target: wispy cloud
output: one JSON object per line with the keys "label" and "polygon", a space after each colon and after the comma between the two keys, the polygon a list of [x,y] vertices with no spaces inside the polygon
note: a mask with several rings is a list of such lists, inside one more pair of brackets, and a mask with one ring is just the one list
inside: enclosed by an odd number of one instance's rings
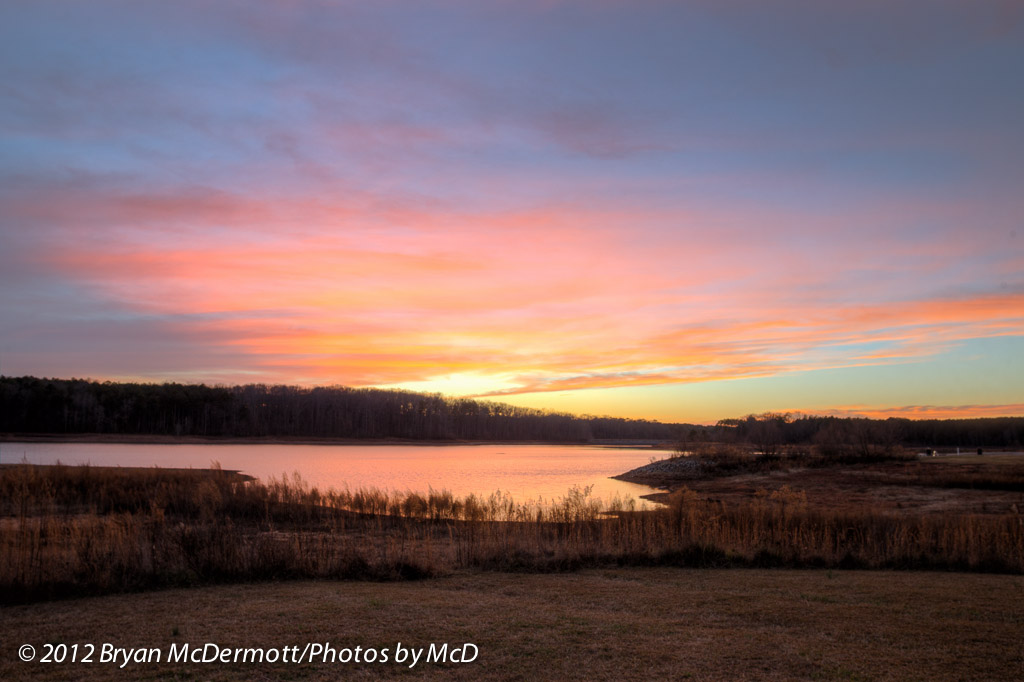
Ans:
{"label": "wispy cloud", "polygon": [[846,417],[863,417],[877,419],[886,419],[891,417],[915,419],[952,419],[987,418],[1024,415],[1024,403],[1012,404],[975,404],[953,405],[917,405],[884,407],[863,405],[838,407],[823,411],[822,414]]}
{"label": "wispy cloud", "polygon": [[917,366],[934,373],[971,339],[1024,339],[1024,233],[1020,227],[1024,101],[1016,80],[1024,27],[1011,3],[925,3],[917,0],[837,6],[796,0],[768,9],[755,2],[380,2],[186,2],[161,4],[64,3],[59,12],[33,2],[0,8],[0,61],[12,67],[0,90],[0,346],[5,372],[444,387],[476,395],[546,395],[794,375],[837,368]]}

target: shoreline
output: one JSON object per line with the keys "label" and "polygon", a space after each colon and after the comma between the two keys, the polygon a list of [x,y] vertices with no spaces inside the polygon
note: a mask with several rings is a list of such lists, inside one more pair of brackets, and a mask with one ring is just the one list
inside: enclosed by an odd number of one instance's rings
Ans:
{"label": "shoreline", "polygon": [[210,466],[204,467],[164,467],[156,465],[150,466],[121,466],[82,464],[66,464],[62,463],[46,464],[7,462],[0,462],[0,471],[7,469],[13,469],[21,467],[40,468],[44,469],[62,467],[66,469],[86,469],[93,473],[117,472],[123,474],[153,473],[176,474],[185,473],[202,475],[200,476],[224,475],[244,481],[258,481],[257,477],[244,473],[238,469],[215,468]]}
{"label": "shoreline", "polygon": [[311,437],[223,437],[177,436],[145,434],[51,434],[29,433],[1,433],[0,443],[63,443],[96,444],[183,445],[259,445],[392,446],[396,445],[423,446],[531,445],[576,446],[664,449],[665,443],[661,441],[600,439],[584,441],[493,440],[468,440],[446,439],[430,440],[390,438],[370,439]]}
{"label": "shoreline", "polygon": [[936,457],[919,456],[906,460],[819,463],[813,467],[797,459],[779,466],[716,468],[714,458],[684,457],[656,461],[612,477],[617,480],[648,486],[660,490],[639,496],[648,502],[669,505],[685,490],[711,502],[735,507],[777,498],[822,511],[833,511],[842,508],[854,514],[864,509],[882,510],[898,516],[921,515],[970,515],[1019,514],[1024,507],[1024,452],[1019,449],[988,449],[985,455],[944,453]]}

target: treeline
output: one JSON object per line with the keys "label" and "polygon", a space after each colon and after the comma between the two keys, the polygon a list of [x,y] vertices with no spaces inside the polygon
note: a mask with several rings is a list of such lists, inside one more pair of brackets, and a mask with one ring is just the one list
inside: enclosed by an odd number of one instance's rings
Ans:
{"label": "treeline", "polygon": [[583,417],[503,404],[396,390],[254,385],[219,387],[201,385],[120,383],[21,377],[0,377],[0,432],[11,433],[151,435],[252,438],[273,437],[323,438],[580,442],[608,439],[674,440],[685,425],[605,417]]}
{"label": "treeline", "polygon": [[914,420],[902,418],[890,418],[883,420],[802,415],[797,417],[782,413],[767,413],[736,419],[721,420],[715,427],[701,431],[690,428],[683,437],[694,441],[707,440],[749,443],[767,453],[785,446],[800,445],[814,445],[824,450],[853,445],[889,448],[896,446],[932,448],[984,448],[988,447],[1019,448],[1024,444],[1024,417],[1008,417],[940,420]]}
{"label": "treeline", "polygon": [[148,435],[239,438],[321,438],[581,442],[597,440],[654,440],[675,442],[680,450],[692,450],[702,442],[745,443],[766,454],[790,446],[815,446],[823,451],[849,447],[889,449],[896,446],[932,448],[1021,447],[1024,442],[1024,417],[939,420],[886,419],[879,420],[770,413],[723,420],[714,426],[660,423],[655,421],[570,415],[498,403],[396,390],[252,385],[226,387],[170,383],[147,384],[0,376],[0,433]]}

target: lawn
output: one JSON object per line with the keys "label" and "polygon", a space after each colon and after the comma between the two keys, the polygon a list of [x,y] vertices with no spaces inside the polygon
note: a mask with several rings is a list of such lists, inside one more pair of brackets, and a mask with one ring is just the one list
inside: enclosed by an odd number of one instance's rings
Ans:
{"label": "lawn", "polygon": [[[1007,680],[1024,678],[1024,576],[930,572],[649,568],[609,568],[566,574],[517,574],[465,571],[432,580],[384,583],[316,581],[230,585],[105,596],[5,607],[0,613],[3,636],[0,679],[81,680],[120,679],[376,679],[438,677],[457,680],[670,679],[719,680],[872,680],[876,679]],[[209,642],[228,648],[304,646],[308,643],[329,643],[337,649],[360,647],[390,650],[389,663],[209,664],[166,663],[170,644],[200,646]],[[87,644],[161,649],[162,663],[130,663],[124,670],[111,663],[61,664],[18,661],[18,646],[28,643],[41,655],[46,643]],[[405,647],[473,643],[480,649],[475,661],[459,664],[420,661],[413,669],[392,660],[397,642]]]}

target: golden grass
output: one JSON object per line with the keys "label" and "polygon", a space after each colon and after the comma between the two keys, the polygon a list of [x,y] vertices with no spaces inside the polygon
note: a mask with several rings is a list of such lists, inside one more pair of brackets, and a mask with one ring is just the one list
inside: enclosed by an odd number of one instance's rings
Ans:
{"label": "golden grass", "polygon": [[[1019,576],[947,573],[780,570],[725,570],[610,568],[555,575],[463,572],[424,582],[377,583],[324,581],[179,589],[9,607],[1,609],[0,679],[51,680],[151,679],[289,679],[302,680],[443,678],[457,680],[616,680],[687,679],[700,680],[1020,680],[1024,665],[1024,579]],[[474,643],[481,649],[478,661],[463,665],[419,665],[411,671],[395,665],[276,665],[184,664],[134,665],[124,670],[97,663],[85,667],[20,663],[16,648],[22,644],[109,642],[121,647],[157,647],[210,641],[225,646],[282,646],[329,641],[336,646],[393,647],[396,642],[426,646],[431,642]]]}
{"label": "golden grass", "polygon": [[91,469],[87,467],[22,467],[0,470],[0,487],[8,516],[0,519],[0,597],[5,604],[162,587],[263,580],[318,578],[393,580],[441,576],[467,568],[524,572],[572,571],[590,567],[641,565],[947,569],[1024,573],[1024,518],[1019,514],[892,515],[863,508],[826,509],[808,506],[806,493],[783,488],[736,503],[709,500],[688,489],[673,494],[665,508],[645,513],[618,509],[611,515],[584,490],[574,489],[552,505],[520,504],[503,495],[457,498],[446,492],[396,493],[368,490],[321,492],[296,478],[262,483],[221,471]]}

